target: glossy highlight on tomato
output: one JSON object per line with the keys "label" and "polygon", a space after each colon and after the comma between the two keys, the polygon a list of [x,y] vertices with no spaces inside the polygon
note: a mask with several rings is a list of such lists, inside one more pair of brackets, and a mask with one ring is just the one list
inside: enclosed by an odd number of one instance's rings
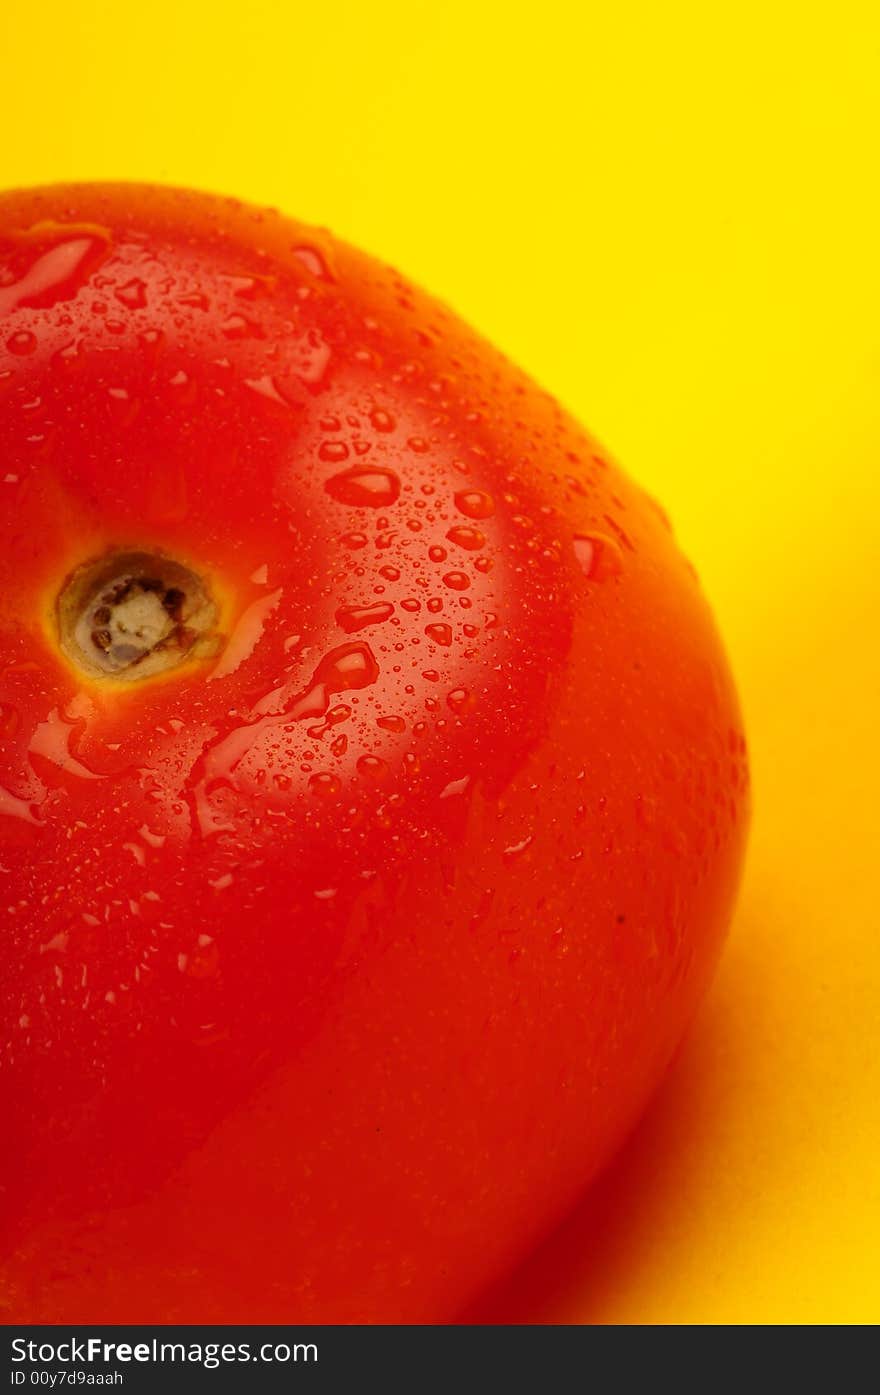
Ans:
{"label": "glossy highlight on tomato", "polygon": [[713,970],[732,908],[748,816],[745,741],[729,671],[706,602],[661,510],[550,397],[450,313],[390,269],[315,229],[227,199],[158,187],[78,185],[0,195],[0,880],[0,1087],[7,1143],[0,1166],[0,1308],[6,1321],[447,1322],[549,1230],[619,1143],[665,1070]]}

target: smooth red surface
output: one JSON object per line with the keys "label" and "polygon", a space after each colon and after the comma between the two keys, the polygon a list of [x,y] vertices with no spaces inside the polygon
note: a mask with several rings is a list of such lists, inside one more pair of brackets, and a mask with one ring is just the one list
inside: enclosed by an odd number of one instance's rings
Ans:
{"label": "smooth red surface", "polygon": [[[747,805],[744,742],[730,675],[698,583],[658,508],[548,396],[443,308],[376,261],[279,215],[176,190],[78,186],[0,197],[0,578],[0,862],[2,869],[2,1311],[8,1321],[448,1321],[556,1221],[620,1140],[668,1063],[719,954],[738,875]],[[57,651],[53,600],[69,571],[114,546],[164,550],[207,576],[221,598],[229,639],[219,657],[126,690],[81,679]]]}

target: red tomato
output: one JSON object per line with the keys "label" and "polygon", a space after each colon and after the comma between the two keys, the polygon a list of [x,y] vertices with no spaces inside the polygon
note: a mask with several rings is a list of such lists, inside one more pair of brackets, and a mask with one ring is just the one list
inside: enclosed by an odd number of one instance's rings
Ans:
{"label": "red tomato", "polygon": [[133,186],[72,186],[0,197],[0,494],[4,506],[0,632],[0,811],[2,883],[3,1298],[6,1321],[442,1321],[511,1265],[559,1218],[627,1131],[667,1066],[712,971],[730,913],[743,848],[747,779],[741,723],[730,675],[703,595],[660,510],[550,398],[450,313],[393,271],[310,227],[218,197]]}

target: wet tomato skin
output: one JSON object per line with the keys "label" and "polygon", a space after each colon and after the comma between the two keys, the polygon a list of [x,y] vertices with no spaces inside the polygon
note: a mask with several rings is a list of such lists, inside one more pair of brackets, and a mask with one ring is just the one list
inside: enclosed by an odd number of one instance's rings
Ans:
{"label": "wet tomato skin", "polygon": [[[668,1064],[719,955],[737,881],[747,814],[746,746],[730,674],[700,587],[659,509],[549,397],[448,311],[384,265],[279,214],[200,194],[126,185],[45,188],[0,196],[0,877],[2,884],[0,1087],[5,1124],[0,1298],[7,1321],[446,1321],[549,1229],[618,1144]],[[217,605],[217,641],[164,673],[130,683],[86,673],[59,647],[57,599],[72,573],[122,548],[175,559],[205,580]]]}

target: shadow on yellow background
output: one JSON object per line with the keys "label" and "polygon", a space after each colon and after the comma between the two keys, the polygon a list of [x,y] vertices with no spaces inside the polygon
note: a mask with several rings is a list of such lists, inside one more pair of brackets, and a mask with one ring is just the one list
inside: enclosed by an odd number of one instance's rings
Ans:
{"label": "shadow on yellow background", "polygon": [[568,1224],[490,1305],[495,1320],[557,1322],[877,1321],[880,1317],[880,1051],[880,941],[875,891],[878,848],[878,614],[880,223],[876,173],[880,23],[875,5],[771,5],[637,4],[357,3],[305,7],[274,1],[74,7],[49,0],[37,7],[5,6],[0,14],[4,129],[0,186],[111,176],[195,185],[279,205],[395,262],[455,307],[564,400],[666,506],[712,600],[738,675],[752,751],[756,814],[743,896],[719,979],[671,1077],[621,1158]]}

